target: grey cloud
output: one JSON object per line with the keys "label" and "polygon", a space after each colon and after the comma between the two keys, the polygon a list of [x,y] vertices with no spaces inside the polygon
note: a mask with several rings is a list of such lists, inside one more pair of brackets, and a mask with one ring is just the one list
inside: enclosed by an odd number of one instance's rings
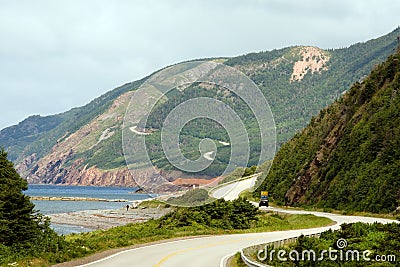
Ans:
{"label": "grey cloud", "polygon": [[260,0],[180,1],[176,0],[134,1],[82,1],[78,0],[62,1],[43,0],[31,1],[12,1],[0,0],[0,93],[4,112],[0,118],[0,128],[14,124],[31,114],[51,114],[61,112],[86,103],[95,97],[123,83],[138,79],[162,67],[188,59],[218,56],[232,56],[255,51],[266,50],[299,44],[317,45],[323,48],[340,47],[386,34],[397,26],[400,3],[388,0],[376,1],[369,0],[333,1],[308,0],[304,1],[285,0]]}

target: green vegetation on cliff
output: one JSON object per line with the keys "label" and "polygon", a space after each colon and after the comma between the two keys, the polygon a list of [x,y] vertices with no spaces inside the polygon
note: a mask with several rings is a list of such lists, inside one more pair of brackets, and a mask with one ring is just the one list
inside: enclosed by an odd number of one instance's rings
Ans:
{"label": "green vegetation on cliff", "polygon": [[86,256],[103,251],[162,240],[189,236],[242,233],[287,230],[317,227],[329,225],[332,221],[326,218],[317,217],[312,215],[288,215],[282,216],[269,213],[261,213],[250,203],[243,199],[238,199],[233,201],[218,200],[205,206],[192,208],[179,208],[159,219],[145,222],[112,228],[106,231],[102,230],[86,233],[58,237],[57,235],[48,237],[47,242],[37,243],[44,246],[38,247],[34,250],[26,248],[17,249],[13,248],[3,249],[0,244],[0,267],[15,262],[20,266],[47,266]]}
{"label": "green vegetation on cliff", "polygon": [[49,253],[57,249],[63,249],[63,238],[59,237],[49,226],[49,221],[35,211],[34,206],[30,201],[28,196],[24,195],[22,191],[27,190],[27,181],[21,178],[14,168],[13,163],[7,159],[7,153],[0,147],[0,264],[2,267],[5,262],[11,263],[16,259],[29,255],[31,257],[38,257],[44,253]]}
{"label": "green vegetation on cliff", "polygon": [[[397,266],[400,258],[400,224],[394,223],[384,225],[379,223],[370,224],[360,223],[343,224],[340,230],[334,231],[330,230],[323,232],[319,238],[312,238],[300,236],[297,242],[286,247],[279,248],[275,248],[276,250],[283,249],[287,252],[285,255],[289,260],[285,262],[279,261],[275,256],[272,261],[268,259],[262,263],[274,266],[320,266],[324,267],[337,266],[343,266],[347,267],[356,266]],[[312,255],[304,254],[305,260],[291,261],[288,256],[291,250],[296,250],[299,254],[300,260],[303,252],[307,250],[314,250],[316,255],[314,261]],[[329,251],[329,247],[332,250],[338,250],[343,252],[343,256],[340,256],[340,251],[336,254],[332,252],[332,257],[325,253],[323,259],[319,260],[324,250]],[[343,248],[339,249],[336,242],[341,239],[346,240],[347,246]],[[354,254],[349,252],[358,250],[359,254],[355,253]],[[367,249],[370,253],[363,254]],[[296,257],[296,253],[291,253]],[[334,255],[337,255],[336,260]]]}
{"label": "green vegetation on cliff", "polygon": [[29,117],[17,125],[6,128],[0,131],[0,145],[4,146],[8,152],[11,160],[17,162],[27,156],[36,153],[39,158],[45,155],[53,146],[67,137],[88,123],[107,110],[118,96],[128,91],[136,89],[144,80],[139,80],[116,88],[93,100],[85,106],[75,108],[60,114],[42,117],[37,115]]}
{"label": "green vegetation on cliff", "polygon": [[[261,88],[269,103],[273,113],[277,128],[278,147],[287,141],[304,128],[312,117],[335,100],[355,82],[360,80],[367,76],[374,66],[384,61],[393,51],[396,46],[397,29],[387,35],[362,43],[358,43],[346,48],[339,49],[319,50],[309,49],[305,58],[301,56],[305,51],[303,47],[293,47],[257,53],[253,53],[229,59],[225,64],[237,67],[249,76]],[[294,61],[302,60],[308,62],[312,61],[319,62],[325,58],[329,60],[311,75],[312,64],[307,67],[307,73],[302,75],[300,81],[295,80],[290,82],[294,69]]]}
{"label": "green vegetation on cliff", "polygon": [[400,181],[398,176],[400,172],[400,55],[396,53],[388,58],[386,62],[374,68],[370,75],[361,82],[355,83],[347,93],[327,108],[322,110],[319,115],[311,119],[309,125],[281,148],[276,156],[270,172],[262,185],[258,190],[268,190],[276,202],[294,205],[304,204],[344,210],[367,211],[377,213],[393,211],[398,204],[400,197]]}
{"label": "green vegetation on cliff", "polygon": [[[396,30],[384,36],[364,43],[355,44],[347,48],[326,50],[313,47],[300,46],[249,54],[232,58],[219,60],[243,72],[254,81],[266,97],[272,110],[277,127],[278,147],[291,138],[305,126],[313,116],[340,96],[351,84],[364,78],[376,63],[382,62],[391,52],[396,45]],[[31,117],[17,125],[0,131],[0,143],[9,151],[10,159],[17,164],[22,175],[30,178],[32,182],[50,182],[60,183],[71,182],[74,177],[66,177],[72,168],[81,168],[94,166],[102,170],[116,169],[126,167],[121,147],[121,132],[124,110],[120,107],[127,102],[116,100],[128,92],[136,90],[144,80],[140,80],[117,88],[97,98],[85,106],[52,116],[42,117]],[[238,97],[231,95],[222,95],[221,91],[195,85],[182,91],[176,90],[169,95],[167,101],[157,106],[147,126],[159,129],[166,112],[182,101],[191,97],[206,96],[214,97],[226,103],[233,103],[232,107],[243,121],[250,137],[251,152],[249,166],[256,164],[260,148],[260,142],[256,123],[248,107],[242,103]],[[185,126],[181,134],[182,150],[187,157],[193,159],[199,157],[198,144],[202,138],[209,138],[218,141],[229,142],[227,134],[218,123],[203,118],[192,121]],[[172,170],[161,150],[159,143],[159,131],[155,131],[153,135],[146,138],[153,163],[165,171]],[[219,145],[215,162],[200,174],[211,177],[220,175],[230,156],[231,149],[229,145]],[[108,129],[114,133],[106,138],[101,138]],[[112,108],[116,108],[103,117]]]}

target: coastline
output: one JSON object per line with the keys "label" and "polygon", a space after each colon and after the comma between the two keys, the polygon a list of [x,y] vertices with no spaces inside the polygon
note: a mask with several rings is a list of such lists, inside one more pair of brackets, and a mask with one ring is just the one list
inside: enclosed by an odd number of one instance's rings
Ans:
{"label": "coastline", "polygon": [[147,221],[151,219],[158,219],[172,210],[169,208],[144,208],[146,209],[138,208],[126,210],[124,207],[123,209],[113,210],[88,210],[64,213],[46,215],[50,218],[52,224],[80,226],[89,229],[98,230],[105,230],[113,227],[125,225],[131,223],[138,223]]}
{"label": "coastline", "polygon": [[124,199],[107,199],[103,198],[83,197],[62,197],[44,196],[30,196],[30,200],[39,201],[84,201],[103,202],[128,202],[128,200]]}
{"label": "coastline", "polygon": [[[53,229],[60,234],[68,234],[92,231],[100,229],[107,229],[132,223],[137,223],[159,218],[170,211],[172,209],[165,209],[163,205],[150,207],[140,205],[143,201],[147,201],[153,199],[149,194],[133,193],[134,188],[126,187],[95,187],[87,186],[29,185],[27,194],[35,205],[36,210],[50,219]],[[130,205],[127,212],[126,205]]]}

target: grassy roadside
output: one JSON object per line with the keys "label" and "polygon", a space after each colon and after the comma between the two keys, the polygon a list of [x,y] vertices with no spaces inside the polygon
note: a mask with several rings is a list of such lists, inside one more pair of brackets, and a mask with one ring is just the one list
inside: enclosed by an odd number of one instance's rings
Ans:
{"label": "grassy roadside", "polygon": [[259,198],[254,197],[253,193],[248,190],[246,190],[242,191],[239,195],[241,197],[248,199],[250,201],[258,202],[259,200]]}
{"label": "grassy roadside", "polygon": [[111,249],[142,244],[175,238],[181,238],[191,236],[220,235],[225,234],[233,234],[288,230],[326,226],[332,224],[332,221],[326,218],[318,217],[311,215],[280,215],[273,213],[263,213],[259,215],[259,220],[251,229],[230,229],[232,230],[221,229],[217,227],[209,228],[199,224],[194,224],[189,226],[175,227],[160,227],[160,220],[153,220],[140,224],[134,224],[113,228],[106,231],[97,231],[88,233],[71,235],[66,237],[67,242],[79,244],[87,249],[79,257],[85,256]]}
{"label": "grassy roadside", "polygon": [[[19,266],[47,266],[80,258],[113,249],[137,245],[174,238],[181,238],[189,236],[212,235],[246,233],[311,228],[329,225],[333,222],[329,219],[310,215],[295,215],[258,212],[251,213],[255,207],[242,199],[235,202],[216,201],[214,205],[189,209],[181,208],[159,219],[137,224],[129,224],[125,226],[116,227],[105,231],[101,230],[87,233],[67,235],[62,243],[52,251],[39,254],[35,257],[19,255],[9,255],[5,257],[0,257],[0,265],[17,262]],[[215,218],[208,217],[211,211],[215,211]],[[232,224],[227,224],[227,221],[232,221]]]}
{"label": "grassy roadside", "polygon": [[395,220],[399,220],[400,218],[398,215],[391,213],[378,213],[362,212],[352,211],[340,210],[336,210],[328,208],[319,208],[308,206],[297,207],[283,206],[274,205],[274,203],[271,203],[273,207],[282,208],[290,210],[301,210],[310,211],[323,212],[335,214],[340,215],[356,216],[371,217],[387,219]]}
{"label": "grassy roadside", "polygon": [[[289,258],[287,261],[283,261],[274,256],[270,256],[263,260],[257,258],[258,249],[264,245],[257,247],[253,247],[251,251],[246,251],[254,261],[273,266],[330,266],[399,266],[400,256],[400,250],[398,249],[400,244],[400,235],[398,235],[400,228],[400,224],[396,223],[385,224],[377,223],[370,224],[358,222],[349,224],[342,224],[340,230],[322,232],[319,238],[313,237],[300,236],[295,242],[278,247],[274,249],[283,251],[286,255],[294,251],[301,255],[305,255],[301,252],[313,250],[315,253],[315,257],[302,256]],[[338,250],[338,254],[343,256],[333,257],[325,256],[323,251],[327,251],[332,248]],[[350,253],[357,252],[352,256]],[[368,254],[363,254],[366,250]],[[338,244],[346,244],[341,246]],[[296,253],[291,254],[296,256]]]}
{"label": "grassy roadside", "polygon": [[[337,210],[329,208],[319,208],[311,206],[308,206],[304,205],[299,207],[287,206],[280,206],[270,200],[270,206],[278,208],[281,208],[291,210],[304,210],[309,211],[324,212],[336,214],[341,215],[348,215],[355,216],[372,217],[381,218],[395,220],[400,220],[400,215],[397,215],[393,213],[379,213],[363,212],[351,211],[341,210]],[[258,202],[259,198],[254,197],[253,193],[252,193],[247,190],[244,190],[240,195],[240,197],[242,197],[246,198],[251,201]]]}
{"label": "grassy roadside", "polygon": [[241,258],[241,256],[240,252],[237,252],[237,253],[229,258],[226,265],[228,266],[226,267],[247,267],[247,266],[243,261]]}

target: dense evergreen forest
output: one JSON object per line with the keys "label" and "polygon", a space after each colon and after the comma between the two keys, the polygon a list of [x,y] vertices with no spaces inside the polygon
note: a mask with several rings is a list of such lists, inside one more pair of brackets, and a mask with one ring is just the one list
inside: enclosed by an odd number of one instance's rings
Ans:
{"label": "dense evergreen forest", "polygon": [[[261,89],[271,108],[276,124],[278,148],[303,129],[313,116],[341,96],[354,82],[362,81],[375,65],[383,61],[391,53],[396,45],[396,30],[386,35],[363,43],[359,43],[346,48],[325,50],[317,48],[298,46],[249,54],[231,58],[221,58],[217,60],[244,72]],[[0,131],[0,143],[8,151],[10,159],[17,164],[26,163],[26,167],[21,175],[35,177],[36,181],[70,172],[72,168],[96,167],[102,170],[113,170],[126,167],[121,143],[122,135],[122,119],[99,120],[114,104],[117,99],[128,92],[135,91],[143,82],[145,78],[117,88],[97,98],[83,107],[75,108],[63,113],[45,117],[33,116],[16,125]],[[234,95],[222,96],[218,88],[208,89],[194,85],[182,91],[176,90],[168,95],[167,103],[160,103],[153,112],[149,126],[157,130],[166,114],[174,105],[187,99],[199,96],[210,96],[230,104],[243,121],[250,136],[251,154],[248,166],[256,165],[261,143],[257,135],[257,122],[252,118],[248,108]],[[192,159],[199,156],[198,145],[202,137],[225,142],[229,142],[227,134],[217,122],[205,119],[197,119],[186,125],[181,134],[182,150],[187,157]],[[225,167],[231,151],[230,146],[223,146],[218,143],[218,149],[215,162],[200,174],[212,177],[218,176]],[[153,135],[147,139],[151,158],[155,165],[165,170],[173,169],[162,154],[159,144],[159,131],[155,131]],[[295,66],[298,61],[311,62],[318,67],[307,67],[294,80]],[[65,142],[77,132],[82,137],[73,144]],[[115,118],[123,118],[126,110],[117,106],[118,114],[114,114]],[[59,154],[50,156],[52,162],[45,162],[47,157],[56,147]],[[46,169],[47,165],[52,166],[57,161],[57,173],[48,173],[54,171],[53,167]],[[113,132],[106,138],[100,138],[105,131]],[[97,126],[89,130],[81,130],[93,123]],[[41,165],[41,171],[36,172]]]}
{"label": "dense evergreen forest", "polygon": [[400,56],[399,51],[374,68],[370,75],[360,82],[356,82],[344,96],[312,118],[310,123],[302,132],[298,133],[280,149],[276,156],[270,172],[259,190],[268,190],[278,203],[293,205],[315,205],[321,207],[345,210],[368,211],[377,213],[393,211],[399,204],[400,194],[400,181],[398,176],[400,171]]}

